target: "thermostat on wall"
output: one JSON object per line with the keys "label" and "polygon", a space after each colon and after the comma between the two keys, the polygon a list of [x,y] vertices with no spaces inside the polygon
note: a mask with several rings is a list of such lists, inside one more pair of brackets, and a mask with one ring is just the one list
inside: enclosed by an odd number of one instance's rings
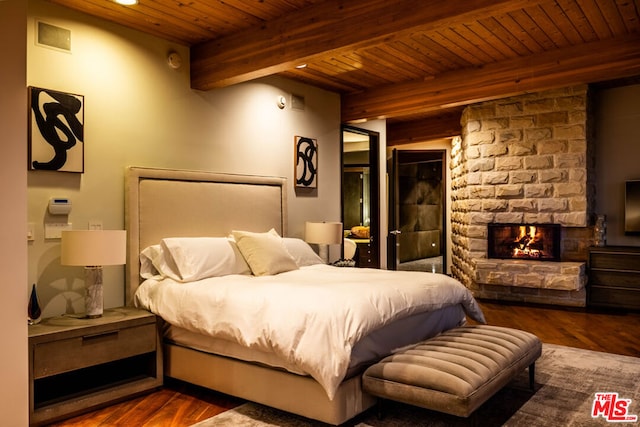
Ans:
{"label": "thermostat on wall", "polygon": [[70,200],[66,198],[52,198],[49,202],[48,209],[49,213],[53,215],[68,215],[71,210],[72,204]]}

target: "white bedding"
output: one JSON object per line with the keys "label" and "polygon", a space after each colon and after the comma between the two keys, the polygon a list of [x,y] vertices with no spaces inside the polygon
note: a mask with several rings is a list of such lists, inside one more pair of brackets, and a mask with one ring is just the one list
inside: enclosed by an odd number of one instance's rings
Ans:
{"label": "white bedding", "polygon": [[435,310],[460,303],[471,318],[484,323],[483,314],[469,291],[456,280],[445,275],[419,272],[348,268],[342,268],[318,264],[275,275],[264,276],[230,275],[183,283],[167,279],[148,279],[138,288],[135,298],[136,305],[152,311],[171,324],[199,333],[235,342],[250,348],[273,354],[310,375],[322,385],[331,400],[347,371],[351,350],[357,341],[387,323],[419,312]]}

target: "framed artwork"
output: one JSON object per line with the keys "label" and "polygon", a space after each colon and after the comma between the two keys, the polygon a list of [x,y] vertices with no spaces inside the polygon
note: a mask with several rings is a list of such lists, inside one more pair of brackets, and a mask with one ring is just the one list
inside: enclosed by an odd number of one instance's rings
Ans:
{"label": "framed artwork", "polygon": [[29,170],[43,170],[84,173],[84,96],[35,87],[29,87],[29,124],[28,128],[29,158]]}
{"label": "framed artwork", "polygon": [[316,139],[299,136],[294,136],[295,160],[295,186],[299,188],[317,188],[318,154],[317,140]]}

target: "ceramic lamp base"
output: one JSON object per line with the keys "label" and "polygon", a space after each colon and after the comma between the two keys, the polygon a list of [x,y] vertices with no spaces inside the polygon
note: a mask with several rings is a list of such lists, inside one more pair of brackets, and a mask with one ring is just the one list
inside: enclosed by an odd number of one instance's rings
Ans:
{"label": "ceramic lamp base", "polygon": [[102,266],[97,266],[95,267],[85,267],[85,288],[86,292],[85,297],[85,307],[86,317],[91,318],[97,318],[103,316],[103,296],[102,273]]}
{"label": "ceramic lamp base", "polygon": [[319,244],[319,255],[323,260],[325,264],[329,264],[329,245],[325,244]]}

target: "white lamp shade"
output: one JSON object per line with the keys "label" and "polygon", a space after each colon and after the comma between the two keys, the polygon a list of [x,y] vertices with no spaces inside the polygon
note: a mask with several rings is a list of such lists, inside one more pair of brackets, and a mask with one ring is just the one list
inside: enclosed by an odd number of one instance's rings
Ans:
{"label": "white lamp shade", "polygon": [[61,264],[73,266],[90,266],[121,265],[126,263],[126,230],[74,230],[72,231],[62,231],[61,250]]}
{"label": "white lamp shade", "polygon": [[334,244],[339,244],[342,242],[344,233],[343,230],[343,226],[341,222],[305,222],[305,241],[309,243],[318,244],[325,244],[329,245]]}

